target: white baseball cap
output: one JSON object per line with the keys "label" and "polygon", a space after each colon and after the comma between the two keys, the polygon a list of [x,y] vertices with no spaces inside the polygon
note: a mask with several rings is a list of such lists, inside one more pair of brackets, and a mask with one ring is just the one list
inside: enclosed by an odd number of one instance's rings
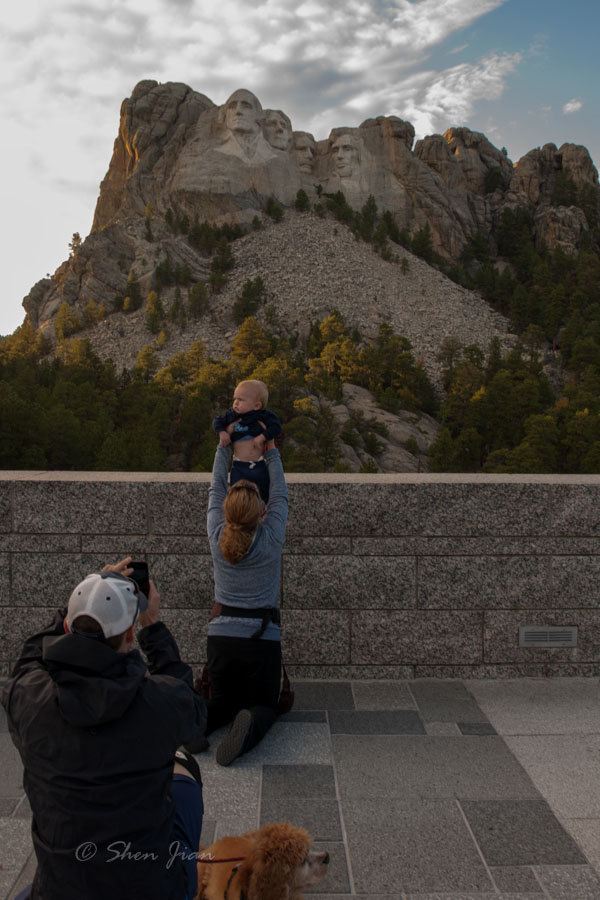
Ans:
{"label": "white baseball cap", "polygon": [[66,620],[71,632],[78,616],[87,615],[101,626],[105,639],[122,634],[136,622],[138,612],[147,610],[148,600],[132,579],[115,572],[103,572],[88,575],[74,590],[69,599]]}

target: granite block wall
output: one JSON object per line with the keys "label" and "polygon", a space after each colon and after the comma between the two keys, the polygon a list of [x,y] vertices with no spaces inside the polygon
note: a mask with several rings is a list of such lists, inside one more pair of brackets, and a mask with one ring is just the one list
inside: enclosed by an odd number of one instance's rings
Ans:
{"label": "granite block wall", "polygon": [[[292,674],[306,678],[502,677],[600,674],[600,476],[338,475],[290,475],[290,516],[282,579],[285,660]],[[213,597],[211,562],[204,529],[209,475],[191,474],[2,472],[0,476],[0,673],[8,673],[25,637],[45,624],[82,576],[128,553],[147,560],[161,591],[165,619],[177,637],[184,657],[197,668],[203,662],[207,616]],[[578,625],[578,647],[570,649],[522,649],[518,643],[519,625]]]}

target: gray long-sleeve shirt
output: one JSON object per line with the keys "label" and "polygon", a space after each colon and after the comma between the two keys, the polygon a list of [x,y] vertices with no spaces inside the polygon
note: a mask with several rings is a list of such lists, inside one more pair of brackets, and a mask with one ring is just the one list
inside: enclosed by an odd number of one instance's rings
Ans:
{"label": "gray long-sleeve shirt", "polygon": [[[281,559],[288,513],[288,493],[279,451],[275,449],[267,451],[264,457],[268,467],[270,482],[269,500],[265,518],[258,525],[248,553],[236,564],[231,564],[224,559],[219,546],[219,539],[225,523],[223,504],[228,488],[227,478],[231,459],[231,448],[217,447],[208,502],[207,529],[214,569],[215,600],[224,604],[246,608],[278,607],[280,598]],[[260,618],[237,618],[221,616],[211,621],[208,631],[209,636],[245,637],[250,638],[260,624]],[[264,632],[263,639],[280,640],[280,627],[271,622]]]}

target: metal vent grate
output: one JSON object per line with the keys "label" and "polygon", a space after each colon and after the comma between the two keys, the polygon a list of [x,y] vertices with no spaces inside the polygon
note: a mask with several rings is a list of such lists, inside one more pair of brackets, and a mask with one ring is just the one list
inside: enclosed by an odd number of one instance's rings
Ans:
{"label": "metal vent grate", "polygon": [[528,625],[519,627],[519,646],[523,647],[534,648],[577,647],[577,634],[578,630],[577,626],[538,626]]}

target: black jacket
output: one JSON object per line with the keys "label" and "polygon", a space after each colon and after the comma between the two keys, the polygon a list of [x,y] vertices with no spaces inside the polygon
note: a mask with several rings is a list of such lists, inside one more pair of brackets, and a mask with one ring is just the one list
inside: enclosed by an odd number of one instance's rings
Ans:
{"label": "black jacket", "polygon": [[[213,429],[217,434],[227,428],[230,424],[234,424],[234,430],[230,436],[232,443],[250,436],[256,437],[262,434],[269,440],[276,438],[282,433],[281,423],[276,414],[267,409],[253,410],[241,415],[237,413],[232,409],[228,409],[223,416],[218,416],[213,419]],[[264,423],[264,428],[260,423]]]}
{"label": "black jacket", "polygon": [[138,650],[119,654],[104,643],[76,634],[63,634],[64,610],[58,611],[53,626],[29,639],[1,697],[11,734],[24,764],[24,786],[33,812],[32,835],[38,862],[32,900],[182,900],[185,894],[184,872],[179,859],[167,868],[173,811],[170,789],[175,749],[205,733],[206,704],[192,689],[192,671],[180,659],[176,642],[164,624],[160,622],[139,631],[138,640],[148,659],[148,669]]}

